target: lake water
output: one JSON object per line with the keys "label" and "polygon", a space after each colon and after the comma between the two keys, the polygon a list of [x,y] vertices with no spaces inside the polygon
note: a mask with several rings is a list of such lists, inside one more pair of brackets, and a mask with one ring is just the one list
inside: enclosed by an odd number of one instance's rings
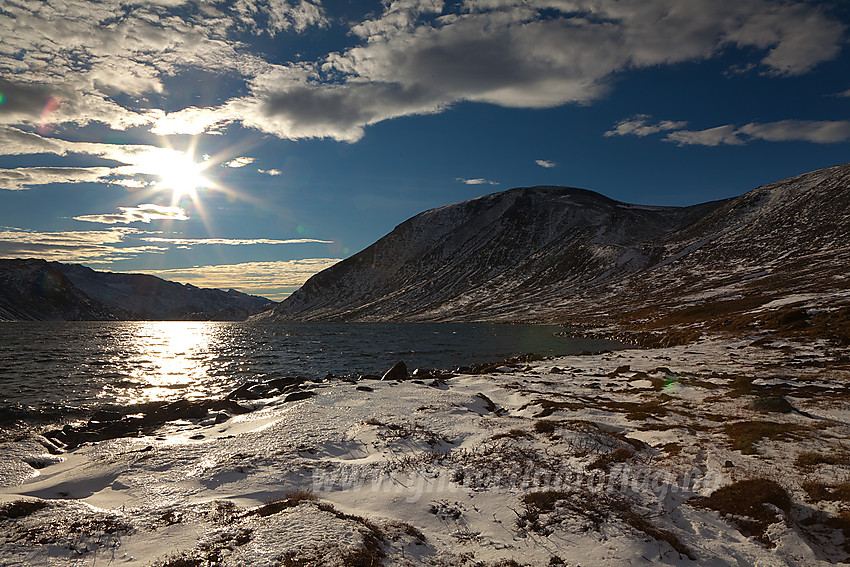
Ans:
{"label": "lake water", "polygon": [[155,322],[0,322],[0,429],[13,429],[25,422],[57,422],[99,406],[171,399],[220,397],[247,381],[295,375],[311,378],[381,373],[402,359],[411,371],[415,368],[453,369],[458,366],[495,361],[526,353],[551,356],[616,348],[617,344],[605,340],[567,338],[555,335],[564,329],[554,326],[474,324],[307,323]]}

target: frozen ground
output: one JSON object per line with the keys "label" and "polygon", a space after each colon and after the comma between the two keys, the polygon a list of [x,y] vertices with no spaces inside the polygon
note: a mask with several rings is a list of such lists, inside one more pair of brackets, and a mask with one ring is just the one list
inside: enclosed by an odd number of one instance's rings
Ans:
{"label": "frozen ground", "polygon": [[845,561],[850,555],[850,412],[848,351],[820,344],[715,340],[681,347],[562,358],[502,368],[488,375],[462,375],[443,380],[341,383],[322,388],[309,400],[284,403],[282,397],[255,403],[256,411],[215,424],[213,419],[170,422],[150,436],[115,439],[60,453],[43,438],[26,438],[0,448],[0,565],[257,565],[535,565],[816,565]]}

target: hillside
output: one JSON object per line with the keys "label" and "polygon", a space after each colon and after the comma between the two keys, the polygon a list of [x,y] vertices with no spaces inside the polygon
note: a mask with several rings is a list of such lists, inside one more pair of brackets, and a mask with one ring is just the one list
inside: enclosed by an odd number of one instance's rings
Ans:
{"label": "hillside", "polygon": [[242,320],[268,306],[271,302],[264,298],[249,295],[233,290],[202,289],[191,285],[167,281],[150,275],[100,272],[78,265],[70,265],[36,259],[0,259],[0,320]]}
{"label": "hillside", "polygon": [[151,275],[101,272],[80,265],[51,263],[59,270],[81,291],[112,309],[129,311],[136,318],[149,320],[162,319],[188,319],[241,320],[269,306],[272,302],[265,298],[250,295],[233,290],[207,289],[165,280]]}
{"label": "hillside", "polygon": [[[650,207],[617,202],[591,191],[561,187],[519,188],[424,212],[406,221],[370,247],[311,278],[286,301],[260,317],[297,320],[506,321],[556,322],[597,325],[613,323],[650,328],[665,323],[689,323],[687,313],[701,304],[707,312],[692,319],[717,323],[713,305],[720,303],[721,315],[747,313],[769,304],[781,308],[799,301],[823,300],[843,306],[848,298],[846,273],[850,272],[850,215],[850,163],[813,172],[761,187],[735,198],[688,207]],[[669,317],[684,310],[685,321]],[[755,319],[741,325],[759,324]]]}

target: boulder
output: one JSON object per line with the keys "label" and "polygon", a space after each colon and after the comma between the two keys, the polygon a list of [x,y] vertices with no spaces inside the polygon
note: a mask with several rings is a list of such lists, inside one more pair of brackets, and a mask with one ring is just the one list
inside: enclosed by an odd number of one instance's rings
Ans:
{"label": "boulder", "polygon": [[780,397],[768,397],[755,399],[748,404],[748,408],[760,412],[789,413],[796,410],[784,397],[778,396]]}
{"label": "boulder", "polygon": [[402,361],[401,360],[383,374],[381,380],[404,380],[409,377],[408,370],[405,363]]}
{"label": "boulder", "polygon": [[314,396],[317,394],[313,391],[299,391],[288,394],[284,399],[283,402],[290,402],[304,400]]}

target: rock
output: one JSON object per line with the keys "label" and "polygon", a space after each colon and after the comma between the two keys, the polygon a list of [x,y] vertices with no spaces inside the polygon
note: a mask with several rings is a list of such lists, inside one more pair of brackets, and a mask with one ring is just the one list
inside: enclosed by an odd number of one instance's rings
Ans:
{"label": "rock", "polygon": [[374,391],[374,389],[368,386],[357,386],[356,389],[357,390],[359,391],[372,392]]}
{"label": "rock", "polygon": [[44,437],[68,450],[74,449],[84,443],[140,434],[170,421],[181,419],[199,419],[207,417],[210,412],[221,412],[214,415],[216,420],[221,416],[226,417],[225,411],[231,414],[241,414],[251,411],[230,400],[179,400],[170,402],[164,401],[150,402],[128,406],[119,411],[98,410],[85,426],[64,425],[63,429],[45,432]]}
{"label": "rock", "polygon": [[317,394],[313,391],[300,391],[291,393],[284,398],[283,402],[290,402],[304,400],[312,397]]}
{"label": "rock", "polygon": [[403,380],[407,379],[409,375],[406,365],[402,360],[395,364],[395,365],[385,372],[381,378],[382,381],[389,380]]}
{"label": "rock", "polygon": [[230,392],[226,397],[227,400],[247,400],[258,399],[259,395],[252,390],[252,387],[256,386],[257,382],[249,382]]}
{"label": "rock", "polygon": [[614,371],[609,373],[608,376],[611,377],[615,377],[620,374],[631,371],[630,370],[630,365],[624,365],[617,367]]}
{"label": "rock", "polygon": [[496,412],[496,405],[489,397],[482,393],[478,393],[474,395],[484,401],[485,405],[485,409],[489,412]]}
{"label": "rock", "polygon": [[764,412],[789,413],[796,410],[784,397],[767,397],[765,398],[758,398],[750,402],[747,407],[755,411]]}

